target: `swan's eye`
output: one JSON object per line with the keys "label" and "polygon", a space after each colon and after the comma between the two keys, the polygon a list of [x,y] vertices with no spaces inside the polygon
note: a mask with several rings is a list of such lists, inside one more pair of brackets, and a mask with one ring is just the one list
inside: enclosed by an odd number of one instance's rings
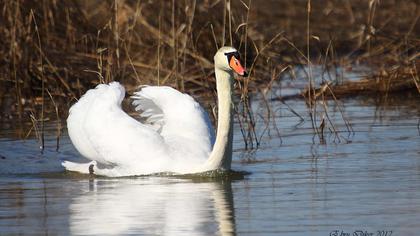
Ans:
{"label": "swan's eye", "polygon": [[228,54],[226,55],[228,63],[230,62],[233,55],[232,54]]}
{"label": "swan's eye", "polygon": [[233,57],[235,60],[235,64],[238,65],[237,62],[238,64],[238,60],[240,60],[240,54],[237,51],[233,52],[225,53],[225,54],[227,58],[228,63],[231,63]]}

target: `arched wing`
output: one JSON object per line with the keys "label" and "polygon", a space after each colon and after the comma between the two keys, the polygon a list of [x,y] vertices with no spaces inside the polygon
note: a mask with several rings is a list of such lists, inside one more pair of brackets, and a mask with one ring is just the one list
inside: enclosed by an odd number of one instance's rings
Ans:
{"label": "arched wing", "polygon": [[[125,95],[125,90],[117,81],[106,85],[99,85],[94,89],[90,90],[71,108],[67,123],[70,137],[74,145],[84,157],[96,161],[106,169],[98,169],[94,173],[112,176],[118,176],[155,173],[167,171],[182,172],[189,171],[200,165],[209,157],[214,141],[214,133],[208,115],[194,99],[169,87],[145,87],[133,96],[133,104],[144,120],[139,122],[130,116],[121,109],[121,102]],[[87,173],[91,163],[83,164],[64,162],[63,164],[67,169]]]}
{"label": "arched wing", "polygon": [[[77,150],[84,156],[99,163],[107,165],[129,165],[136,162],[145,168],[140,170],[146,172],[167,168],[163,163],[170,163],[167,158],[167,147],[164,140],[161,135],[148,126],[137,121],[124,112],[121,108],[121,102],[125,95],[125,90],[119,83],[113,82],[108,85],[104,84],[99,85],[94,89],[89,90],[76,104],[71,107],[69,116],[67,120],[67,125],[70,137]],[[147,165],[143,164],[147,160]]]}
{"label": "arched wing", "polygon": [[147,86],[138,91],[131,97],[136,110],[144,120],[143,123],[152,127],[160,133],[173,152],[188,153],[200,157],[207,158],[212,148],[215,138],[214,131],[207,113],[191,96],[182,93],[170,87],[162,86]]}

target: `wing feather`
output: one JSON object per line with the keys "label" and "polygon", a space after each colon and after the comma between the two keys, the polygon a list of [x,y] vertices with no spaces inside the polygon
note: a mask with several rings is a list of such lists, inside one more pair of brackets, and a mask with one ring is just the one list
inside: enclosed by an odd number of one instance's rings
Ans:
{"label": "wing feather", "polygon": [[[137,121],[122,110],[121,103],[125,96],[125,90],[117,81],[112,83],[99,85],[94,89],[90,90],[71,108],[67,123],[70,137],[77,150],[84,156],[107,168],[101,170],[103,174],[108,170],[112,170],[113,175],[147,174],[168,171],[181,172],[190,170],[200,165],[209,157],[214,141],[214,133],[208,115],[193,98],[170,87],[144,87],[133,96],[133,104],[143,121]],[[86,168],[84,164],[72,166],[71,162],[62,164],[70,169]]]}
{"label": "wing feather", "polygon": [[153,126],[157,125],[160,132],[169,146],[176,152],[182,151],[186,153],[191,152],[197,156],[202,156],[206,158],[211,151],[214,140],[214,131],[207,113],[191,96],[180,92],[170,87],[162,86],[148,86],[143,88],[132,96],[133,101],[132,104],[142,117],[146,118],[146,124]]}

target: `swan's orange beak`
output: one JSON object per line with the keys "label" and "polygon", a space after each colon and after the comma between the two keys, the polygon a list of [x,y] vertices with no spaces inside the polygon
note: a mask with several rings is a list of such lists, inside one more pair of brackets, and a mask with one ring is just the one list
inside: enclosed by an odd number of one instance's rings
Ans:
{"label": "swan's orange beak", "polygon": [[229,63],[230,67],[238,74],[241,76],[246,77],[248,76],[248,74],[241,64],[239,59],[234,56],[232,56]]}

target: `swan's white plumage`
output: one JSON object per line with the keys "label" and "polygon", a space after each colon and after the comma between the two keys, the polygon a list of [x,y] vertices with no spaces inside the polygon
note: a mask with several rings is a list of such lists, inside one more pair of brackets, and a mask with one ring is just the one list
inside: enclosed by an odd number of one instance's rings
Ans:
{"label": "swan's white plumage", "polygon": [[71,107],[67,123],[70,137],[77,150],[84,156],[98,163],[99,169],[95,162],[84,164],[66,162],[62,163],[68,170],[88,173],[89,164],[94,164],[96,173],[111,176],[140,175],[161,172],[167,172],[188,173],[198,171],[210,154],[214,140],[214,134],[207,114],[193,98],[169,87],[159,87],[149,86],[143,88],[132,97],[135,108],[146,121],[142,123],[131,117],[121,109],[121,103],[125,95],[125,89],[117,82],[113,82],[107,85],[103,84],[99,85],[94,89],[88,91],[76,104]]}
{"label": "swan's white plumage", "polygon": [[142,89],[133,96],[133,104],[142,117],[147,119],[145,123],[153,127],[165,140],[172,152],[178,152],[183,145],[191,152],[203,161],[207,159],[208,155],[211,151],[211,147],[214,142],[214,132],[207,113],[201,107],[191,96],[182,93],[170,87],[162,86],[158,87],[154,86],[147,86]]}
{"label": "swan's white plumage", "polygon": [[[233,124],[233,105],[232,96],[234,71],[241,75],[246,76],[246,72],[239,63],[237,50],[231,47],[221,47],[214,56],[216,81],[218,94],[218,122],[216,140],[207,114],[193,98],[170,87],[144,87],[133,95],[133,104],[136,110],[140,112],[141,122],[134,119],[122,110],[121,103],[125,95],[125,89],[117,82],[99,85],[94,89],[90,90],[71,108],[67,122],[70,138],[78,151],[93,162],[83,164],[68,162],[62,164],[67,170],[88,173],[92,164],[95,174],[110,176],[144,175],[161,172],[173,172],[181,174],[200,172],[219,169],[230,169],[232,158]],[[230,66],[235,61],[235,67]]]}

